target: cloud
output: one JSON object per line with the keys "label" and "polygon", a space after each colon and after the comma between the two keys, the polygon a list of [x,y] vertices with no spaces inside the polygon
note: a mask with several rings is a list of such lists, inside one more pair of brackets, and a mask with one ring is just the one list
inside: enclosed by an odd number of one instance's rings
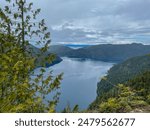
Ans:
{"label": "cloud", "polygon": [[150,0],[40,0],[34,1],[36,0],[29,0],[34,2],[35,7],[42,8],[42,12],[40,17],[46,18],[47,24],[49,26],[53,42],[74,42],[78,43],[79,42],[84,43],[82,42],[89,43],[113,43],[138,42],[149,43],[150,31],[150,7],[149,9],[150,4]]}
{"label": "cloud", "polygon": [[150,7],[149,9],[150,4],[150,0],[129,0],[125,2],[123,3],[125,4],[123,4],[119,7],[118,8],[116,11],[116,13],[123,16],[124,17],[128,18],[128,19],[137,21],[140,20],[138,21],[145,20],[150,20]]}

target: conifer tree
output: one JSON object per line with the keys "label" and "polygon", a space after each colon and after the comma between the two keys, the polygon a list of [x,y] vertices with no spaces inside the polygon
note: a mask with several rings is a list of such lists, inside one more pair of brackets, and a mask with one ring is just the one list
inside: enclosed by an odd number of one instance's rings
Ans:
{"label": "conifer tree", "polygon": [[[40,9],[34,10],[32,9],[33,3],[29,3],[25,0],[6,0],[7,4],[4,9],[0,9],[0,19],[1,23],[0,24],[0,112],[55,112],[55,108],[58,102],[59,97],[59,93],[56,91],[59,89],[61,78],[62,80],[62,74],[55,77],[50,73],[48,77],[44,79],[45,69],[45,63],[51,63],[54,58],[54,55],[50,55],[47,53],[47,49],[50,43],[50,34],[45,24],[44,19],[37,23],[37,16],[40,12]],[[42,67],[39,74],[37,75],[34,74],[34,69],[36,68],[37,60],[38,62],[40,57]],[[37,44],[43,46],[38,53],[34,51],[33,47],[30,45],[31,41]],[[47,95],[49,95],[52,91],[56,92],[52,100],[46,100]]]}

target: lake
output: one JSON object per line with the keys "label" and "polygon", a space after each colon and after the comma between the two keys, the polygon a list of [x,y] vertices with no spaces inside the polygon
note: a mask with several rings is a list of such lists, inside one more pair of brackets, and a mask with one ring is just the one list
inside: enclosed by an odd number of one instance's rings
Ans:
{"label": "lake", "polygon": [[[62,72],[64,73],[63,78],[61,85],[60,91],[61,93],[60,97],[60,101],[56,109],[58,113],[59,112],[62,111],[68,104],[72,107],[78,104],[81,111],[87,108],[92,101],[94,101],[96,97],[97,83],[107,72],[114,64],[114,63],[105,62],[89,60],[84,60],[73,58],[63,58],[63,61],[51,67],[46,69],[46,75],[44,76],[47,76],[52,69],[53,71],[53,75],[56,75],[61,73]],[[39,71],[39,67],[36,71],[37,72]],[[51,97],[46,97],[49,98]]]}

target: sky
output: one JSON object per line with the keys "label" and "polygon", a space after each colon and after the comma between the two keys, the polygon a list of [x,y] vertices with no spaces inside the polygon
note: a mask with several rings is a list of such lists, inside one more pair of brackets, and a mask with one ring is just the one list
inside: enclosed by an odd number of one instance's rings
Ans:
{"label": "sky", "polygon": [[[150,0],[32,0],[34,3],[34,7],[42,9],[41,14],[41,18],[45,18],[48,26],[51,33],[52,44],[58,43],[65,44],[63,43],[76,44],[103,44],[107,43],[114,44],[121,44],[137,42],[139,43],[150,44]],[[3,1],[5,0],[0,0]]]}

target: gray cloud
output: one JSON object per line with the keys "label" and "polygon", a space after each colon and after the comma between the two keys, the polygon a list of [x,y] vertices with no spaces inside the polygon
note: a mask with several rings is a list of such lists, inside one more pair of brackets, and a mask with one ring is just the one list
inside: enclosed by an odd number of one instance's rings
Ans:
{"label": "gray cloud", "polygon": [[149,20],[150,18],[150,7],[149,9],[150,5],[150,0],[129,0],[123,4],[119,7],[118,8],[116,12],[117,14],[122,15],[127,18],[133,20],[140,20],[138,21],[145,20]]}
{"label": "gray cloud", "polygon": [[106,43],[123,43],[138,42],[149,43],[150,38],[150,0],[35,0],[29,0],[34,2],[35,7],[42,8],[41,18],[46,18],[46,20],[51,32],[53,42],[68,42],[95,43],[99,42]]}

